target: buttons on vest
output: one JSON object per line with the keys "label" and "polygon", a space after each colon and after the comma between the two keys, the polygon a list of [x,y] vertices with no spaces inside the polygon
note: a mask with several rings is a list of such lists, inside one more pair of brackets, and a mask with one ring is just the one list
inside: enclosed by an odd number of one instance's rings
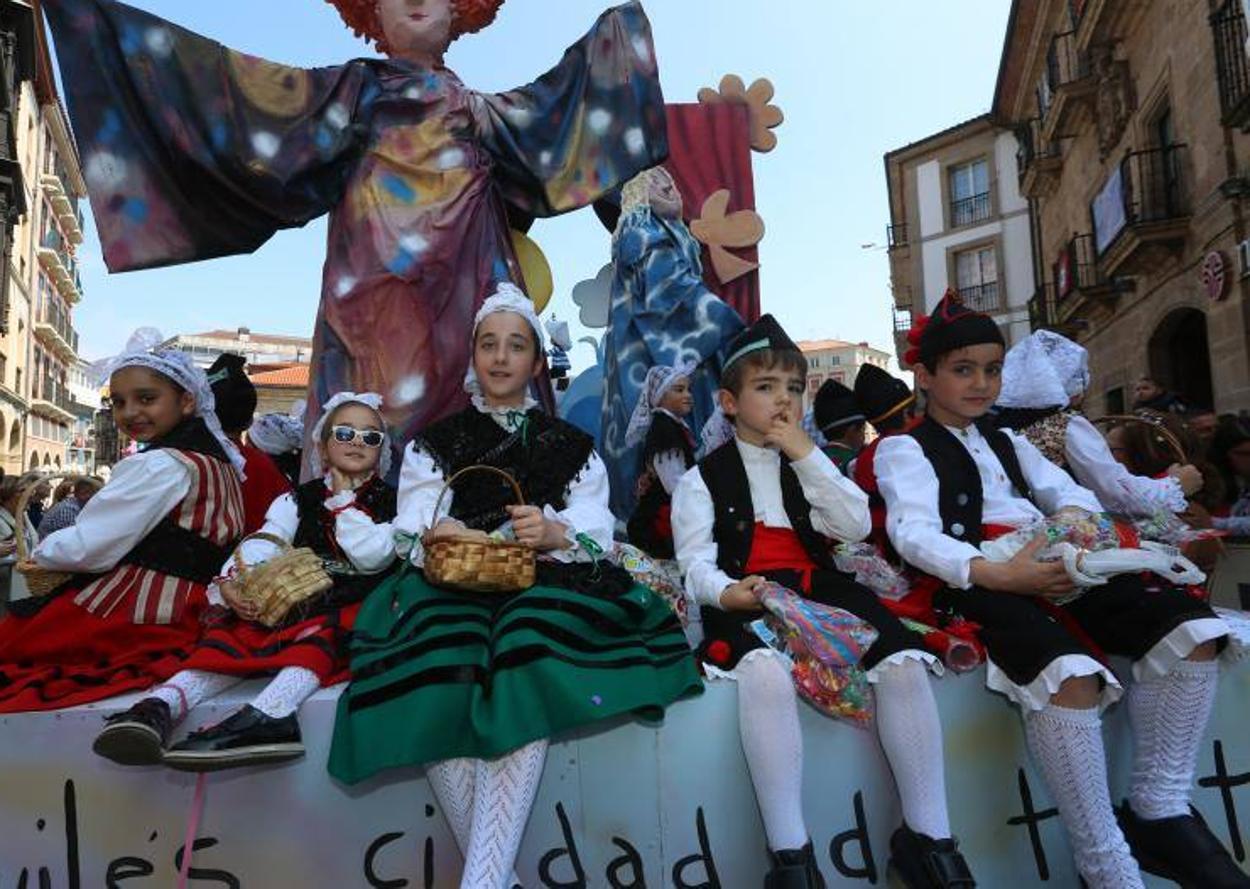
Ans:
{"label": "buttons on vest", "polygon": [[963,524],[959,523],[953,523],[950,528],[952,536],[962,538],[965,534],[966,530]]}
{"label": "buttons on vest", "polygon": [[961,507],[965,507],[969,504],[970,498],[968,494],[964,493],[960,493],[956,499],[957,505]]}

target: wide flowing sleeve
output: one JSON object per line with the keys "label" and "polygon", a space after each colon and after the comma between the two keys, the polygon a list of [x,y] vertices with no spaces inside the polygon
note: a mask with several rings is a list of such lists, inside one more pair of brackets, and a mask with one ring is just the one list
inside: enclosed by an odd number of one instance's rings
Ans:
{"label": "wide flowing sleeve", "polygon": [[497,179],[505,200],[533,216],[549,216],[586,206],[643,170],[661,163],[668,155],[666,116],[650,25],[640,3],[633,2],[608,10],[599,18],[588,34],[568,49],[559,64],[533,83],[502,94],[476,94],[475,119],[480,141],[495,160]]}
{"label": "wide flowing sleeve", "polygon": [[113,272],[180,263],[255,250],[279,229],[300,226],[329,210],[339,199],[353,163],[362,150],[373,74],[367,62],[308,70],[276,64],[232,50],[153,15],[109,0],[42,0],[56,45],[67,100],[107,267]]}

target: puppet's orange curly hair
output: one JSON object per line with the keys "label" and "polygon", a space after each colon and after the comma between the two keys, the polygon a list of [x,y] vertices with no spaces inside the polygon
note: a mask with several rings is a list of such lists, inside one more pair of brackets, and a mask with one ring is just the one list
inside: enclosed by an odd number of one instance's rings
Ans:
{"label": "puppet's orange curly hair", "polygon": [[[379,51],[386,52],[385,40],[377,13],[377,0],[325,0],[336,7],[347,26],[356,34],[375,43]],[[452,12],[451,36],[453,40],[463,35],[480,31],[493,21],[505,0],[451,0]]]}

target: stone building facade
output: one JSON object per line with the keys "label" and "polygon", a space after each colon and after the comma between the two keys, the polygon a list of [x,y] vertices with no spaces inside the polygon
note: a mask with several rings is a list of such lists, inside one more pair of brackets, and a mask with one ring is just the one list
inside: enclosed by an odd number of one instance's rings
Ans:
{"label": "stone building facade", "polygon": [[1245,11],[1241,0],[1014,0],[993,105],[993,118],[1019,135],[1019,189],[1029,203],[1036,286],[1029,310],[1033,326],[1056,329],[1082,342],[1091,352],[1092,385],[1086,407],[1093,413],[1115,413],[1132,406],[1134,382],[1150,374],[1191,404],[1231,412],[1250,408],[1250,238],[1246,217],[1250,192],[1250,66],[1247,59]]}

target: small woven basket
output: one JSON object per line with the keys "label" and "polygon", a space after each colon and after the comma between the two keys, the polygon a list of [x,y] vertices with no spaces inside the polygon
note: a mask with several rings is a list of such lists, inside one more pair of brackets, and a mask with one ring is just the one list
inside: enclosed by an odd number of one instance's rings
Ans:
{"label": "small woven basket", "polygon": [[[534,550],[521,543],[460,537],[438,540],[425,548],[424,573],[429,582],[440,587],[479,593],[515,593],[533,586],[536,576],[536,563]],[[491,472],[502,477],[513,489],[518,505],[524,505],[523,495],[515,480],[503,470],[485,465],[474,465],[462,469],[447,480],[436,504],[434,515],[438,516],[445,496],[455,481],[467,473],[475,471]]]}
{"label": "small woven basket", "polygon": [[[296,548],[283,539],[265,532],[256,532],[244,538],[233,554],[237,569],[236,580],[241,598],[256,609],[256,621],[267,627],[276,627],[284,621],[293,608],[333,587],[333,581],[326,569],[322,558],[309,548]],[[242,543],[252,539],[259,539],[274,543],[281,551],[276,557],[254,566],[247,566],[242,555]]]}
{"label": "small woven basket", "polygon": [[23,575],[28,592],[34,597],[43,597],[51,594],[74,577],[74,573],[47,569],[31,560],[26,543],[25,527],[28,522],[27,509],[34,492],[41,482],[63,479],[76,481],[83,480],[90,482],[98,488],[102,485],[101,480],[75,473],[64,472],[49,474],[41,477],[40,481],[27,487],[19,498],[15,520],[16,570]]}

